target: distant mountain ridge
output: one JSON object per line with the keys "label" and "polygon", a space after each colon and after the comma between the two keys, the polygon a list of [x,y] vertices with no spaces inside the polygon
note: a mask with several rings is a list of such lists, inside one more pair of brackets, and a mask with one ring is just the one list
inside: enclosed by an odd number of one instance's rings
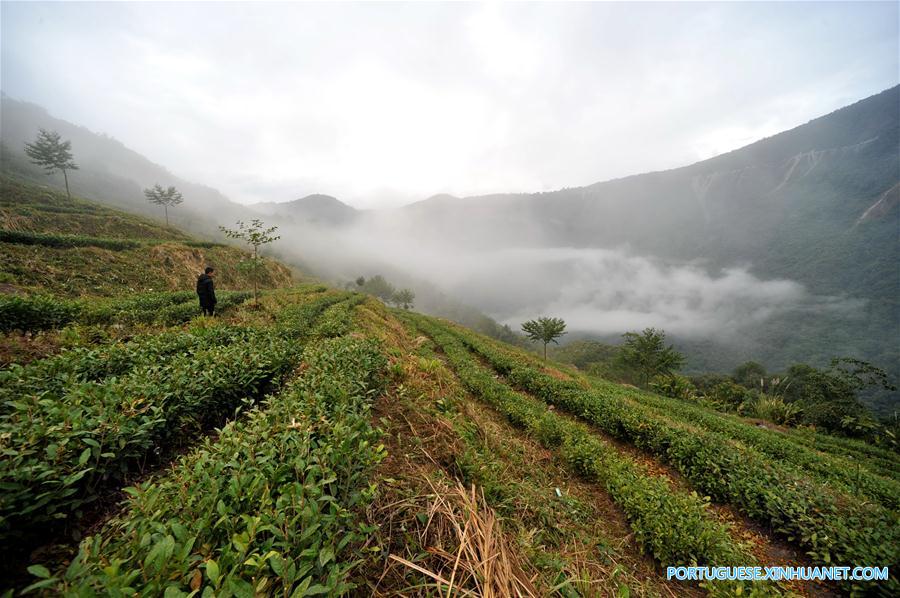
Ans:
{"label": "distant mountain ridge", "polygon": [[314,225],[324,224],[330,226],[346,225],[356,220],[358,213],[356,209],[340,201],[333,196],[322,194],[312,194],[298,199],[286,202],[265,202],[248,205],[249,208],[264,214],[277,215],[298,224],[303,223]]}

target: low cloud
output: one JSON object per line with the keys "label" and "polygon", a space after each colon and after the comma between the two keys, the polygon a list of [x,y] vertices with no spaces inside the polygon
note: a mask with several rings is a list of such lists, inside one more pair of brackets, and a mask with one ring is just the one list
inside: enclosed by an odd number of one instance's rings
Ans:
{"label": "low cloud", "polygon": [[[778,314],[810,304],[813,299],[799,283],[788,280],[762,280],[743,268],[729,268],[713,274],[696,264],[677,265],[612,249],[549,248],[539,249],[506,250],[478,256],[477,273],[469,282],[457,281],[467,295],[481,295],[500,319],[512,325],[539,314],[559,316],[567,320],[570,329],[601,334],[619,333],[651,326],[685,337],[729,337],[761,323]],[[473,286],[489,283],[493,279],[497,293],[480,291]]]}

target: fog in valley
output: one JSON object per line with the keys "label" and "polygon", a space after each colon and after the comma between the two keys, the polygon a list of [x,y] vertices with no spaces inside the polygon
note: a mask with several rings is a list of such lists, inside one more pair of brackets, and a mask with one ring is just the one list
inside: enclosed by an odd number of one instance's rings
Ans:
{"label": "fog in valley", "polygon": [[[743,345],[753,329],[777,315],[810,312],[850,318],[865,304],[864,300],[813,294],[800,282],[783,278],[764,278],[753,274],[747,264],[723,268],[710,267],[706,260],[678,261],[638,253],[626,247],[544,247],[538,223],[534,223],[531,242],[520,230],[509,240],[500,229],[486,238],[467,235],[467,241],[450,243],[438,237],[423,238],[414,218],[400,210],[362,213],[356,222],[343,226],[298,226],[278,218],[285,241],[278,248],[279,253],[316,264],[326,276],[338,283],[381,273],[393,281],[416,288],[427,282],[427,287],[478,308],[515,330],[521,322],[541,314],[563,317],[572,331],[608,336],[649,327],[661,328],[681,338],[709,338],[726,344]],[[432,299],[426,290],[424,307],[440,312],[442,299]]]}

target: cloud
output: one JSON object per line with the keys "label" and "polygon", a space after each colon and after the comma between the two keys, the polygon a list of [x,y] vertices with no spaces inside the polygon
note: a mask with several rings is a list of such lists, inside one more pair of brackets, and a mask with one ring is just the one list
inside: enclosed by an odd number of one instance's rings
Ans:
{"label": "cloud", "polygon": [[495,306],[494,314],[512,325],[539,315],[552,315],[565,318],[570,329],[605,334],[655,327],[686,337],[716,337],[726,339],[787,310],[795,309],[811,300],[802,285],[788,280],[761,280],[744,268],[730,268],[718,273],[710,273],[696,265],[667,264],[659,260],[629,254],[623,250],[603,249],[552,248],[505,250],[477,256],[478,267],[474,263],[465,266],[474,270],[474,275],[464,282],[457,279],[458,291],[470,296],[490,280],[502,291],[495,297],[482,298]]}
{"label": "cloud", "polygon": [[898,83],[897,3],[548,4],[394,3],[6,3],[2,10],[2,87],[9,96],[42,104],[56,116],[111,135],[186,179],[218,187],[236,201],[287,200],[315,192],[329,193],[359,207],[389,205],[442,192],[458,195],[549,190],[684,164],[795,125]]}

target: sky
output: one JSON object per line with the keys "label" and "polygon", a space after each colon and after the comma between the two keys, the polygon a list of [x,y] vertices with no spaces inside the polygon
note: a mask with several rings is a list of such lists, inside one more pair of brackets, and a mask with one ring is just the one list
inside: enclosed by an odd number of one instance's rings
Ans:
{"label": "sky", "polygon": [[327,193],[359,208],[393,207],[443,192],[456,195],[553,190],[693,163],[795,126],[897,84],[900,77],[899,3],[302,3],[1,3],[0,89],[10,97],[43,105],[55,116],[114,137],[183,178],[216,187],[238,202],[286,201],[312,193]]}

